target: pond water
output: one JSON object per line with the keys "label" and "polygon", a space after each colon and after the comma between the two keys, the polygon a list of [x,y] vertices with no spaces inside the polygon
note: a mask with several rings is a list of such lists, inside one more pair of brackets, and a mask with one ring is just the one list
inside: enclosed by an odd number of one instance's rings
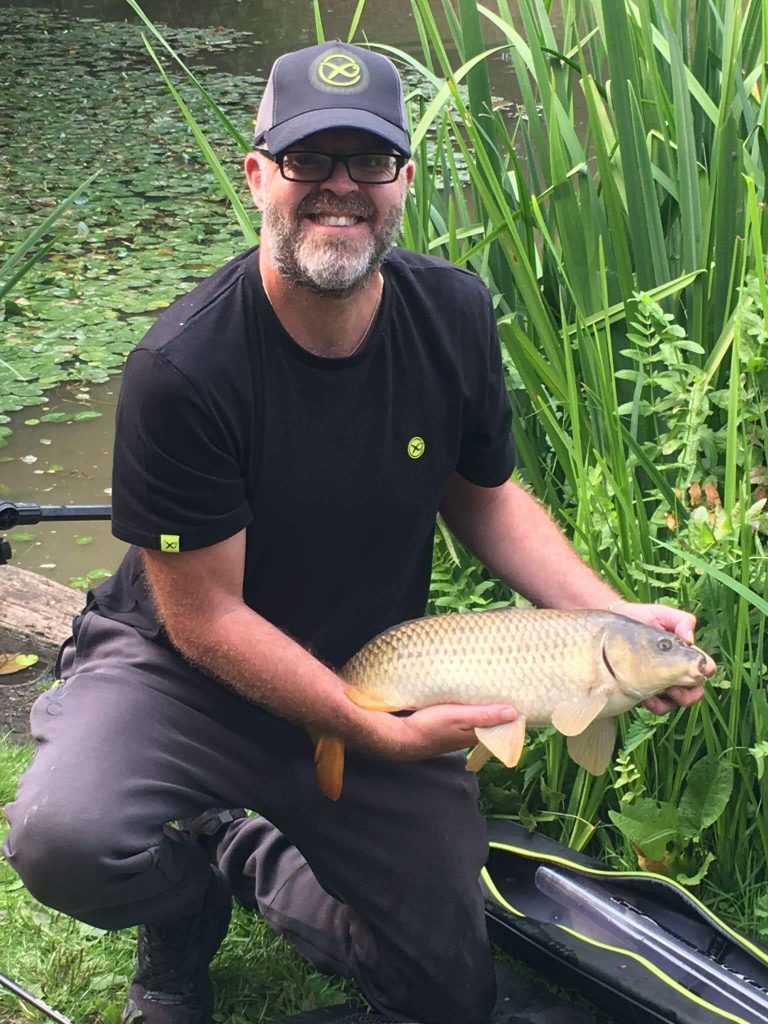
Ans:
{"label": "pond water", "polygon": [[[35,197],[40,185],[60,199],[98,164],[103,175],[84,198],[69,259],[83,258],[76,285],[52,275],[45,288],[61,300],[34,328],[43,344],[59,344],[66,359],[66,339],[87,332],[93,343],[85,385],[46,390],[43,404],[11,414],[9,443],[0,450],[0,496],[15,502],[99,504],[109,502],[112,427],[119,377],[111,375],[160,309],[243,247],[242,237],[214,189],[193,141],[174,134],[184,130],[177,111],[138,40],[137,19],[124,0],[36,2],[16,3],[13,8],[39,19],[36,35],[46,37],[44,57],[31,70],[22,113],[0,103],[0,135],[18,137],[18,125],[29,138],[27,157],[9,162],[12,224],[38,223],[55,200]],[[279,53],[316,41],[311,0],[145,0],[144,10],[156,23],[199,31],[174,43],[191,62],[206,67],[205,83],[246,133],[268,68]],[[125,547],[111,538],[108,523],[43,523],[10,531],[14,563],[65,582],[115,567]],[[382,2],[369,2],[360,26],[367,37],[415,53],[420,51],[409,0]],[[322,7],[326,38],[345,37],[358,0],[340,0]],[[490,64],[494,93],[510,101],[511,76],[499,56]],[[40,150],[56,158],[56,178],[38,178],[35,164]],[[63,92],[70,107],[61,131],[49,115],[61,102]],[[133,84],[136,74],[144,75],[134,95],[141,97],[141,111],[121,83]],[[77,409],[101,412],[101,418],[78,422]],[[65,60],[73,60],[70,81],[58,78]],[[0,40],[0,60],[14,62]],[[240,174],[233,160],[228,169],[235,181]],[[502,40],[487,32],[489,45]]]}

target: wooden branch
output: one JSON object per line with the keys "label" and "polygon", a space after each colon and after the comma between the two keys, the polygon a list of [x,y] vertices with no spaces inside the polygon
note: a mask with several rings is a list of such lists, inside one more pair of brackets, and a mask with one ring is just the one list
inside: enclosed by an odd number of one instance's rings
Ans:
{"label": "wooden branch", "polygon": [[14,566],[0,566],[0,627],[20,636],[26,637],[48,646],[59,646],[70,633],[72,616],[81,610],[85,602],[85,595],[81,592],[48,579],[37,574]]}

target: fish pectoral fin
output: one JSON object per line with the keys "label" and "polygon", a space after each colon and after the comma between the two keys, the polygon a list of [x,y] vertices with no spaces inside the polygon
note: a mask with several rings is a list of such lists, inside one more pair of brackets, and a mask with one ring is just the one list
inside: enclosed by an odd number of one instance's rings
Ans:
{"label": "fish pectoral fin", "polygon": [[386,712],[393,712],[404,710],[402,706],[398,706],[388,703],[382,699],[364,692],[356,687],[348,684],[345,688],[346,695],[359,706],[368,710],[376,710]]}
{"label": "fish pectoral fin", "polygon": [[592,690],[589,694],[582,698],[563,702],[555,708],[552,714],[552,723],[559,732],[566,736],[574,736],[583,732],[597,717],[607,704],[611,690],[611,686],[601,686]]}
{"label": "fish pectoral fin", "polygon": [[323,795],[334,801],[339,799],[342,789],[345,754],[345,743],[343,738],[338,736],[324,734],[319,736],[315,749],[314,759],[316,780]]}
{"label": "fish pectoral fin", "polygon": [[482,743],[478,743],[468,755],[465,767],[467,771],[477,772],[482,768],[493,755],[491,751]]}
{"label": "fish pectoral fin", "polygon": [[479,743],[508,767],[513,767],[518,763],[524,743],[526,730],[526,719],[520,715],[517,719],[494,726],[477,728],[475,732]]}
{"label": "fish pectoral fin", "polygon": [[567,740],[568,751],[573,760],[593,775],[601,775],[607,768],[611,762],[615,744],[618,720],[614,717],[594,720],[584,731],[577,735],[569,736]]}

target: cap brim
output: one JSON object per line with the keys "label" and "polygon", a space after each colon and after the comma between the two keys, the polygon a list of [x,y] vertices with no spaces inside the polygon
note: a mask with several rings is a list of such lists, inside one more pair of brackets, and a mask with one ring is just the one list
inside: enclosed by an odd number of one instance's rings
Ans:
{"label": "cap brim", "polygon": [[324,108],[316,111],[305,112],[264,132],[262,137],[271,153],[278,154],[290,146],[312,134],[325,130],[347,128],[363,130],[379,136],[406,156],[411,156],[410,141],[407,132],[383,118],[370,112],[348,108]]}

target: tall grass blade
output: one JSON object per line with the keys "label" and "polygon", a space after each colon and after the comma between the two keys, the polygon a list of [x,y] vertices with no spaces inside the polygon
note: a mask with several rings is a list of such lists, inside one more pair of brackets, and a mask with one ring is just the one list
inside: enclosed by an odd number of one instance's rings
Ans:
{"label": "tall grass blade", "polygon": [[142,38],[149,53],[158,68],[168,89],[178,105],[194,136],[199,147],[223,193],[229,201],[248,246],[258,245],[258,235],[250,221],[248,214],[231,182],[227,173],[188,106],[168,76],[148,38],[142,34]]}
{"label": "tall grass blade", "polygon": [[347,41],[351,43],[355,36],[366,5],[366,0],[358,0],[358,2],[351,21],[347,37]]}
{"label": "tall grass blade", "polygon": [[319,0],[313,0],[313,8],[315,27],[315,33],[318,44],[324,43],[326,40]]}
{"label": "tall grass blade", "polygon": [[145,13],[136,0],[125,0],[182,70],[203,99],[209,110],[222,126],[225,131],[235,142],[244,153],[250,149],[250,142],[237,128],[224,112],[198,78],[185,63]]}
{"label": "tall grass blade", "polygon": [[44,220],[40,225],[31,232],[21,245],[0,267],[0,280],[7,279],[4,283],[0,283],[0,299],[7,295],[10,290],[45,254],[50,246],[24,263],[25,258],[30,251],[51,229],[54,225],[76,200],[93,182],[101,172],[100,168],[88,177],[85,181],[68,195]]}

